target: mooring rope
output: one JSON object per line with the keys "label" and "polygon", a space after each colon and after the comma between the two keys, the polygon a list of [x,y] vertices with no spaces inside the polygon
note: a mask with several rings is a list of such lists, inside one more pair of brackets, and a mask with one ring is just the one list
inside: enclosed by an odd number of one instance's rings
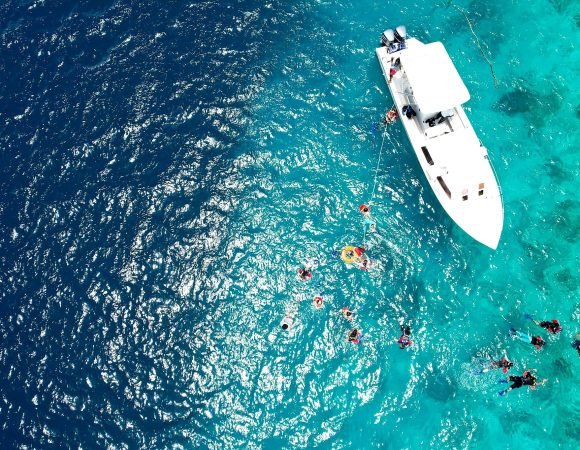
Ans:
{"label": "mooring rope", "polygon": [[474,37],[481,54],[489,66],[494,82],[495,87],[499,86],[499,82],[495,74],[492,62],[489,59],[484,52],[479,39],[475,32],[471,22],[464,9],[454,4],[453,5],[453,0],[449,0],[448,5],[454,8],[462,14],[465,18],[467,22],[472,34]]}
{"label": "mooring rope", "polygon": [[376,188],[378,177],[378,172],[379,170],[382,153],[384,146],[385,139],[387,134],[388,125],[385,125],[385,129],[383,133],[382,143],[380,149],[379,156],[375,173],[373,188],[370,198],[369,202],[369,206],[371,205],[374,195]]}
{"label": "mooring rope", "polygon": [[[376,188],[377,183],[378,179],[378,173],[385,141],[387,135],[388,127],[388,123],[387,123],[384,130],[380,149],[379,156],[375,172],[373,187],[370,198],[368,203],[369,207],[371,206]],[[366,245],[366,229],[367,227],[363,225],[364,232],[363,235],[363,246]],[[395,107],[394,103],[391,109]]]}

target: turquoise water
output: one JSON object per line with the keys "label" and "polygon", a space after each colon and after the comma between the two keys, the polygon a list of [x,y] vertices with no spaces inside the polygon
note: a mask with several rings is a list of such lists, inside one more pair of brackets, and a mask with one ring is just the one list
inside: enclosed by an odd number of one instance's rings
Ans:
{"label": "turquoise water", "polygon": [[[0,174],[0,448],[303,448],[362,449],[473,448],[546,449],[579,447],[580,394],[576,388],[580,359],[569,343],[580,328],[579,273],[580,204],[578,200],[580,95],[579,6],[578,1],[456,1],[466,10],[499,79],[497,87],[463,16],[444,1],[280,1],[167,2],[120,0],[46,2],[26,0],[0,4]],[[498,173],[505,201],[505,227],[497,252],[478,244],[450,221],[429,188],[399,123],[390,128],[383,144],[379,121],[392,104],[374,52],[382,30],[402,24],[421,41],[443,41],[472,95],[466,110]],[[499,358],[505,351],[514,364],[513,375],[534,367],[548,382],[534,391],[523,388],[499,398],[498,371],[474,376],[488,358]],[[372,210],[378,221],[377,233],[365,235],[373,271],[348,270],[332,251],[364,240],[358,206],[370,200],[378,167]],[[542,351],[507,337],[510,326],[544,336],[548,342]],[[354,309],[363,338],[360,346],[346,342],[351,325],[337,313],[344,306]],[[522,318],[525,312],[539,319],[559,318],[565,330],[552,337]],[[401,321],[410,324],[414,345],[404,352],[395,345]],[[296,269],[311,258],[320,260],[310,283],[299,281]],[[279,327],[284,314],[294,314],[295,325],[286,333]],[[323,290],[323,309],[313,309],[312,298]]]}
{"label": "turquoise water", "polygon": [[[212,447],[218,442],[238,447],[420,448],[573,448],[578,446],[579,395],[575,389],[578,358],[568,344],[578,328],[578,227],[580,210],[575,191],[578,186],[578,15],[577,4],[561,2],[476,2],[463,3],[493,63],[500,85],[496,89],[488,67],[481,57],[463,18],[457,11],[422,2],[318,2],[309,6],[302,26],[281,41],[264,62],[263,79],[253,100],[251,123],[233,165],[242,168],[238,180],[223,180],[237,186],[227,204],[211,207],[234,212],[227,228],[207,234],[209,246],[213,233],[229,235],[216,247],[215,276],[202,296],[215,305],[204,325],[213,331],[208,338],[208,356],[198,384],[215,393],[204,410],[213,420],[204,443]],[[494,253],[473,241],[449,221],[427,186],[399,124],[389,131],[379,172],[374,211],[379,220],[379,236],[368,237],[369,255],[378,264],[372,272],[349,271],[331,255],[332,249],[363,240],[357,206],[369,199],[382,138],[374,126],[391,102],[373,52],[382,29],[401,23],[418,39],[443,41],[471,92],[468,113],[497,170],[505,199],[505,227],[499,247]],[[499,357],[505,350],[515,363],[514,374],[533,367],[550,382],[536,391],[520,390],[500,399],[496,382],[501,373],[472,376],[481,357]],[[522,318],[524,312],[563,321],[564,331],[539,352],[506,338],[509,325],[531,329]],[[364,344],[355,348],[344,339],[350,325],[335,314],[343,305],[357,309],[357,324],[365,335]],[[410,322],[416,345],[406,353],[389,343],[399,335],[399,320]],[[295,272],[301,261],[315,257],[322,261],[309,285],[297,280]],[[297,326],[286,334],[278,328],[284,313],[296,309]],[[327,302],[323,311],[312,309],[311,298],[323,288]]]}

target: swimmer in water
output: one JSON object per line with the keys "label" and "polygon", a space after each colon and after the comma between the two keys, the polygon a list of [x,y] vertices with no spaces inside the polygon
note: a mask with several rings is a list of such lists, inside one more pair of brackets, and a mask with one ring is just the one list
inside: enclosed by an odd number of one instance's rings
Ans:
{"label": "swimmer in water", "polygon": [[341,308],[341,312],[344,318],[345,318],[348,320],[352,321],[354,317],[354,313],[346,307]]}
{"label": "swimmer in water", "polygon": [[393,107],[392,109],[388,111],[388,112],[385,116],[384,120],[385,124],[387,124],[395,122],[399,115],[397,110],[396,107]]}
{"label": "swimmer in water", "polygon": [[306,266],[305,266],[297,270],[299,271],[298,272],[299,276],[303,281],[307,281],[312,278],[312,272],[310,268]]}
{"label": "swimmer in water", "polygon": [[556,334],[562,331],[562,328],[557,319],[553,319],[552,321],[542,321],[534,320],[530,315],[526,314],[526,318],[532,321],[533,322],[537,325],[547,330],[549,333]]}
{"label": "swimmer in water", "polygon": [[357,264],[360,270],[365,270],[365,271],[369,269],[370,263],[368,259],[369,258],[364,258]]}
{"label": "swimmer in water", "polygon": [[544,384],[544,383],[549,380],[545,379],[538,383],[535,375],[528,369],[520,376],[516,376],[510,375],[507,380],[499,380],[500,383],[505,383],[512,382],[512,385],[506,389],[499,392],[498,395],[502,396],[514,389],[520,388],[523,386],[530,386],[531,389],[535,389],[536,386]]}
{"label": "swimmer in water", "polygon": [[359,210],[365,219],[366,218],[370,218],[371,216],[370,209],[370,205],[362,204],[361,206],[360,204]]}
{"label": "swimmer in water", "polygon": [[348,338],[348,341],[353,343],[354,344],[359,344],[360,340],[361,334],[358,329],[354,328],[354,329],[350,331],[347,338]]}
{"label": "swimmer in water", "polygon": [[370,266],[370,262],[366,254],[366,250],[365,247],[361,246],[362,247],[355,247],[354,250],[354,254],[356,257],[356,264],[360,270],[367,270]]}
{"label": "swimmer in water", "polygon": [[323,298],[320,293],[319,295],[315,296],[313,300],[313,304],[316,309],[321,309],[323,306]]}
{"label": "swimmer in water", "polygon": [[525,333],[518,331],[511,327],[510,331],[510,335],[524,342],[534,345],[537,349],[541,349],[545,345],[545,341],[539,336],[531,336]]}
{"label": "swimmer in water", "polygon": [[410,327],[407,325],[402,325],[400,326],[402,335],[401,335],[399,339],[395,340],[395,342],[399,344],[400,349],[404,349],[407,348],[413,344],[413,342],[409,339],[411,331],[410,332]]}
{"label": "swimmer in water", "polygon": [[371,215],[370,210],[370,205],[363,204],[358,208],[361,213],[363,217],[363,225],[368,226],[369,226],[369,231],[373,232],[376,231],[376,222],[375,218]]}
{"label": "swimmer in water", "polygon": [[576,333],[575,340],[571,344],[572,347],[577,350],[578,355],[580,358],[580,332],[578,333]]}
{"label": "swimmer in water", "polygon": [[293,326],[294,320],[293,314],[286,314],[283,319],[281,323],[281,328],[286,331],[287,330]]}
{"label": "swimmer in water", "polygon": [[486,368],[482,369],[480,373],[485,373],[491,370],[501,368],[503,371],[503,373],[507,373],[508,370],[513,367],[513,363],[510,361],[504,356],[500,361],[491,361],[489,366]]}

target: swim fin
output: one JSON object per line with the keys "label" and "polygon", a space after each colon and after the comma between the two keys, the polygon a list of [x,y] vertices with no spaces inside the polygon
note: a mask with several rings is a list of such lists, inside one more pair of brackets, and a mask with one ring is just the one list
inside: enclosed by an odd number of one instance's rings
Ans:
{"label": "swim fin", "polygon": [[498,394],[500,396],[504,396],[508,391],[506,388],[505,390],[499,391]]}
{"label": "swim fin", "polygon": [[534,320],[532,316],[530,314],[526,313],[524,313],[524,319],[527,320],[532,320],[532,321]]}

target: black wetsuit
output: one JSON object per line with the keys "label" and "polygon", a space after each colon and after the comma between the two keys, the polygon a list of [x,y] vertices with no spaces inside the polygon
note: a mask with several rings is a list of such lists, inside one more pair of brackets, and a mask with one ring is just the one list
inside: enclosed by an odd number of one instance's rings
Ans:
{"label": "black wetsuit", "polygon": [[541,337],[533,336],[532,336],[531,340],[531,344],[539,348],[543,346],[545,342],[543,340]]}
{"label": "black wetsuit", "polygon": [[539,323],[539,326],[545,329],[549,332],[554,334],[558,333],[562,329],[560,326],[557,322],[544,321]]}
{"label": "black wetsuit", "polygon": [[530,375],[526,375],[524,376],[510,376],[509,375],[508,380],[513,383],[510,387],[510,389],[514,389],[519,388],[526,385],[531,386],[535,385],[536,379],[536,378]]}

